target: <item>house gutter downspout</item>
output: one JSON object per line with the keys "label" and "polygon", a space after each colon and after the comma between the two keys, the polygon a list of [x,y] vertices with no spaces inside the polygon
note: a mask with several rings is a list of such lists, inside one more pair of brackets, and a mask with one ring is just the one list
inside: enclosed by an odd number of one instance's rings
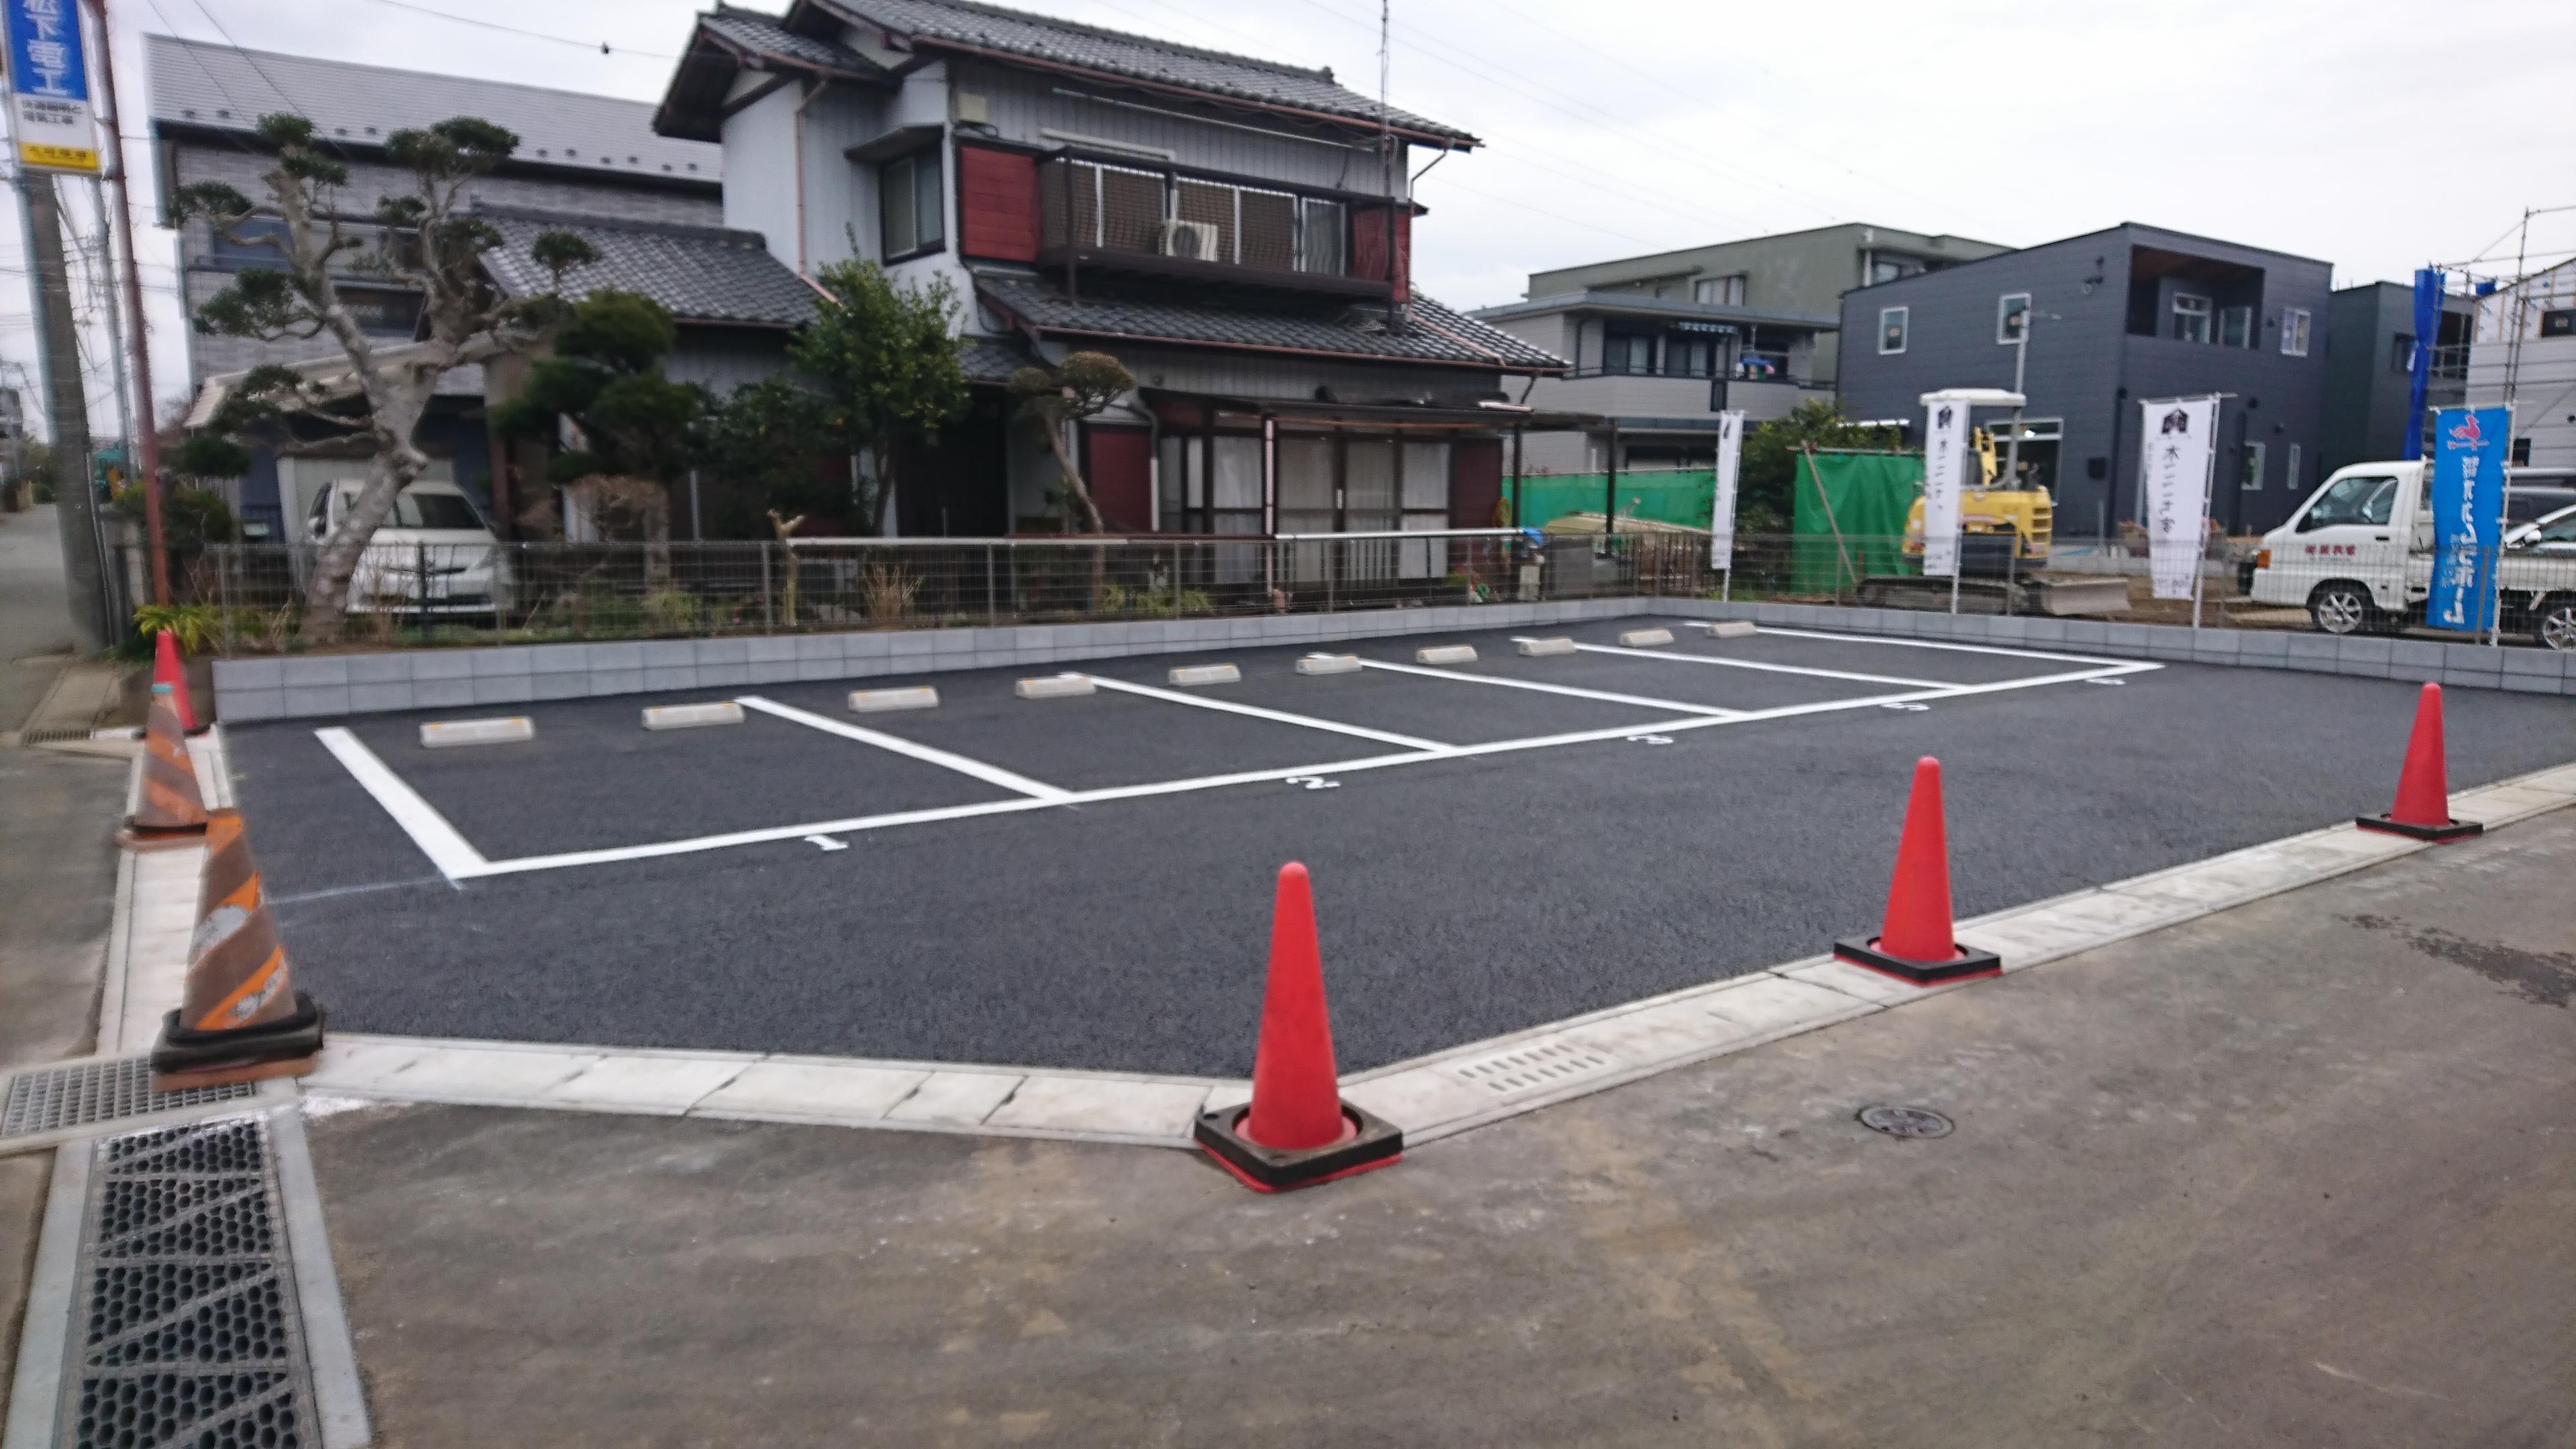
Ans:
{"label": "house gutter downspout", "polygon": [[819,78],[808,86],[793,111],[793,144],[795,152],[794,186],[797,239],[797,271],[800,276],[810,278],[805,175],[807,162],[805,143],[805,113],[807,108],[831,83],[828,78]]}

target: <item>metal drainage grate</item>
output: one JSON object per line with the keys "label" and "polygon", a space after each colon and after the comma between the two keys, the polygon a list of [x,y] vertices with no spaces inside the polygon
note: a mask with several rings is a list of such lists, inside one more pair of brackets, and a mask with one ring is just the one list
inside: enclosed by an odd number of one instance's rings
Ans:
{"label": "metal drainage grate", "polygon": [[1553,1043],[1539,1046],[1513,1049],[1449,1068],[1469,1084],[1483,1087],[1499,1095],[1509,1096],[1556,1085],[1609,1069],[1616,1064],[1610,1056],[1587,1048],[1564,1043]]}
{"label": "metal drainage grate", "polygon": [[1898,1137],[1923,1139],[1945,1137],[1955,1129],[1951,1120],[1937,1112],[1923,1108],[1878,1105],[1863,1108],[1857,1115],[1859,1122],[1875,1131]]}
{"label": "metal drainage grate", "polygon": [[257,1083],[186,1089],[168,1094],[151,1090],[149,1057],[133,1057],[24,1071],[11,1079],[5,1105],[0,1107],[0,1138],[38,1135],[122,1119],[249,1098],[260,1090]]}
{"label": "metal drainage grate", "polygon": [[316,1442],[313,1399],[267,1121],[254,1116],[128,1134],[102,1143],[85,1210],[70,1343],[77,1355],[77,1394],[67,1395],[59,1443],[81,1449],[136,1449],[173,1443],[212,1449],[290,1449]]}

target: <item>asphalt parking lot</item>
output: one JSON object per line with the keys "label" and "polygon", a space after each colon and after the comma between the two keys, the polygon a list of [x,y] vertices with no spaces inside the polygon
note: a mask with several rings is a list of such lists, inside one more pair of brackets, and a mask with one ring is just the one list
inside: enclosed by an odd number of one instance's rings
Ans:
{"label": "asphalt parking lot", "polygon": [[[937,710],[853,716],[844,683],[762,686],[772,704],[884,737],[872,743],[755,709],[742,725],[652,734],[636,724],[639,706],[715,696],[626,697],[535,706],[533,743],[437,751],[419,747],[417,714],[229,728],[231,763],[299,982],[331,1005],[338,1028],[394,1034],[746,1050],[1233,1076],[1250,1069],[1271,875],[1288,858],[1313,869],[1342,1065],[1353,1071],[1810,954],[1876,918],[1913,758],[1945,762],[1955,891],[1962,915],[2044,898],[2385,809],[2415,698],[2407,682],[1976,650],[1779,632],[1716,642],[1677,629],[1678,643],[1648,653],[1520,658],[1508,633],[1369,640],[1346,649],[1385,667],[1319,678],[1294,673],[1295,648],[1141,657],[1067,666],[1205,704],[1108,689],[1074,700],[1013,698],[1014,670],[941,675]],[[2563,700],[2459,690],[2449,700],[2451,783],[2460,788],[2565,761],[2570,717]],[[452,881],[316,735],[343,727],[496,871]],[[1173,691],[1168,668],[1234,662],[1241,683]],[[1473,643],[1477,662],[1424,674],[1415,647]],[[1606,648],[1636,619],[1570,631]]]}

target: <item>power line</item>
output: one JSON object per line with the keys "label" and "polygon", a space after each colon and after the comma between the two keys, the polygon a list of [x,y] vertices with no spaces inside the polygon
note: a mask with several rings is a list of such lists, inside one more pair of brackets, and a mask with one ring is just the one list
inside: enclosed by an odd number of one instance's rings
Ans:
{"label": "power line", "polygon": [[590,50],[606,55],[621,55],[675,62],[679,57],[675,55],[613,46],[604,41],[595,42],[530,30],[501,23],[439,10],[405,0],[373,0],[378,4],[460,24]]}

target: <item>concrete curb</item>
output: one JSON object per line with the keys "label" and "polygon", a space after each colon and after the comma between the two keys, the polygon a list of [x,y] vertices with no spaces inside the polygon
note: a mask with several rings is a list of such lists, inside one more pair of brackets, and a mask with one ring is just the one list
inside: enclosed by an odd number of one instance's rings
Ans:
{"label": "concrete curb", "polygon": [[[1235,1080],[1033,1067],[338,1034],[300,1087],[307,1096],[698,1117],[1184,1148],[1195,1113],[1247,1099],[1250,1084]],[[1754,1046],[1981,983],[1911,988],[1819,955],[1352,1074],[1343,1083],[1351,1098],[1423,1143]],[[2004,954],[2010,974],[2436,847],[2347,825],[2334,826],[1959,922],[1960,939]],[[2452,794],[2453,816],[2499,826],[2576,804],[2576,762]],[[153,873],[119,896],[117,926],[132,937],[127,915],[168,906],[182,889],[174,873]]]}

